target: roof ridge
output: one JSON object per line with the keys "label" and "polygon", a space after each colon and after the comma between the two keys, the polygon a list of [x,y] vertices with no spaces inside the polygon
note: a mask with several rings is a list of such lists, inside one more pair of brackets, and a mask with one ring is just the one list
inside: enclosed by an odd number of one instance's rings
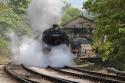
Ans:
{"label": "roof ridge", "polygon": [[83,18],[87,19],[88,20],[93,22],[93,20],[89,18],[82,15],[78,15],[80,16],[75,17],[64,24],[61,26],[65,26],[67,24],[80,17]]}

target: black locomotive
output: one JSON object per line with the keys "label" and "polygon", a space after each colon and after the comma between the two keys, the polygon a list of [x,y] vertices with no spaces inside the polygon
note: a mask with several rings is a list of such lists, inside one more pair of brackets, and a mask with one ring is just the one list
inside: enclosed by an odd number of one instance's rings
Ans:
{"label": "black locomotive", "polygon": [[57,24],[54,24],[52,27],[43,32],[43,36],[42,41],[48,45],[51,46],[56,46],[62,44],[70,45],[69,44],[69,39],[66,33],[60,28],[59,27]]}

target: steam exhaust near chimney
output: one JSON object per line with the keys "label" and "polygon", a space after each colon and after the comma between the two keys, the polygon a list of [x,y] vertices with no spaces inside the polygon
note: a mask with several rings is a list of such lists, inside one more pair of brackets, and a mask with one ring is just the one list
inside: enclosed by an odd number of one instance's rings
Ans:
{"label": "steam exhaust near chimney", "polygon": [[[17,34],[11,31],[8,33],[11,40],[11,43],[9,47],[11,50],[12,54],[12,58],[15,63],[19,64],[23,64],[31,66],[48,67],[46,66],[58,67],[71,66],[74,64],[73,59],[73,55],[71,52],[70,46],[67,45],[69,44],[65,41],[60,39],[59,41],[54,44],[58,44],[59,45],[51,46],[51,50],[47,53],[42,49],[45,48],[48,44],[42,38],[43,34],[44,34],[43,32],[48,29],[54,24],[58,24],[63,14],[64,10],[65,4],[63,0],[32,0],[32,1],[27,10],[27,16],[30,22],[33,32],[34,35],[39,35],[39,37],[40,38],[36,39],[32,37],[26,36],[21,37],[21,38],[16,35]],[[50,40],[49,43],[54,42]],[[41,41],[42,40],[45,42],[41,43]],[[59,43],[62,42],[64,43]]]}

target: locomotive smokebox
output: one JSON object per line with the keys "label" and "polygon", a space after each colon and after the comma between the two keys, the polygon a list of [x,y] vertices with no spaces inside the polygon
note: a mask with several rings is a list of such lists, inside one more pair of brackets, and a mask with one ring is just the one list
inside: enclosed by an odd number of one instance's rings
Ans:
{"label": "locomotive smokebox", "polygon": [[43,32],[43,39],[42,37],[43,42],[44,42],[48,45],[52,46],[56,46],[62,44],[70,45],[69,44],[69,39],[66,33],[56,24],[55,23],[52,27]]}

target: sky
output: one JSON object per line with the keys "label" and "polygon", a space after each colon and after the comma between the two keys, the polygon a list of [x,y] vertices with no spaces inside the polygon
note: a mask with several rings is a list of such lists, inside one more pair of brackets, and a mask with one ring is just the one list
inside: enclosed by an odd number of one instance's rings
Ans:
{"label": "sky", "polygon": [[76,7],[77,8],[82,9],[83,3],[84,2],[87,0],[68,0],[68,2],[72,4],[72,6]]}

